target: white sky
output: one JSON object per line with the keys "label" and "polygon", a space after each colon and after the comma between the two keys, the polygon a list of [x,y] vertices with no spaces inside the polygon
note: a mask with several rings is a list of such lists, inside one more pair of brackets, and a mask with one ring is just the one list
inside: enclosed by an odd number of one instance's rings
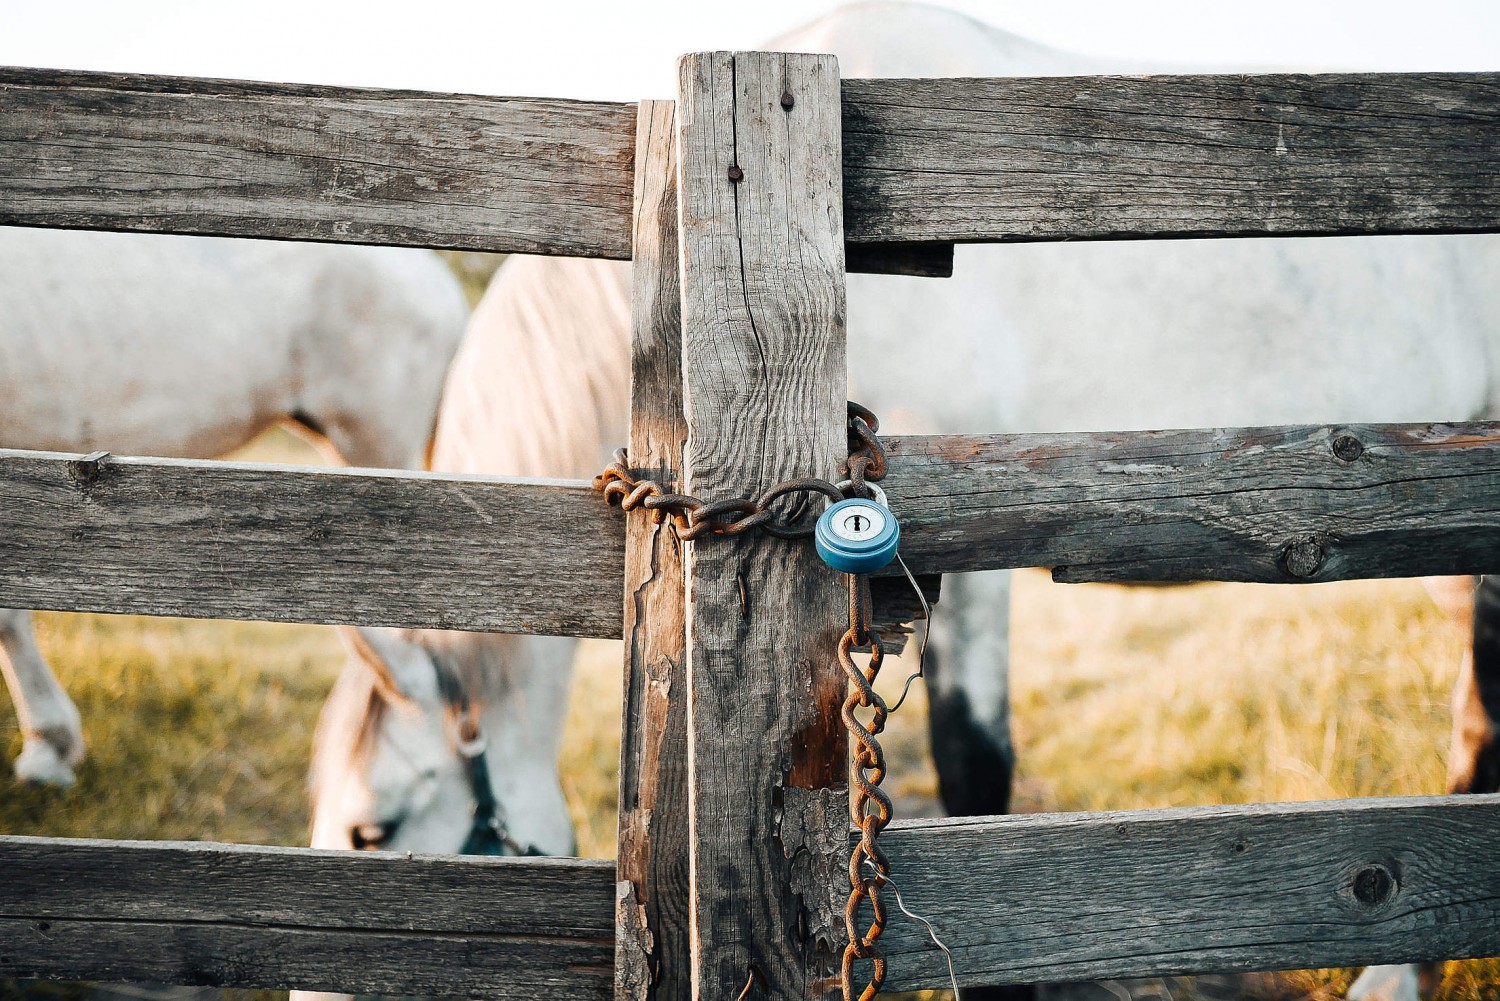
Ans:
{"label": "white sky", "polygon": [[[111,70],[334,84],[404,87],[493,94],[629,100],[673,96],[675,56],[693,50],[756,47],[761,41],[838,6],[835,0],[500,0],[418,0],[401,4],[351,0],[0,0],[0,65]],[[946,5],[1039,41],[1075,51],[1198,63],[1211,68],[1240,66],[1372,70],[1500,70],[1500,2],[1489,0],[1261,0],[1237,4],[1198,0],[951,0]]]}

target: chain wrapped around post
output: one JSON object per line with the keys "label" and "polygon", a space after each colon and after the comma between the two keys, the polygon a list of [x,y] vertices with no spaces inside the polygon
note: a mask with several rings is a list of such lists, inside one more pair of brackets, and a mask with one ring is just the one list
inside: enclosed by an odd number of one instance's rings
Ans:
{"label": "chain wrapped around post", "polygon": [[[673,491],[657,481],[637,477],[630,468],[627,450],[617,449],[610,464],[593,481],[593,487],[604,495],[606,501],[630,512],[638,507],[651,511],[658,524],[670,517],[679,539],[687,542],[705,535],[738,535],[756,528],[780,538],[803,538],[812,535],[815,526],[804,521],[805,511],[798,509],[782,516],[770,508],[779,499],[796,494],[820,494],[835,502],[846,497],[839,485],[811,476],[782,481],[763,492],[758,498],[734,498],[711,502]],[[848,411],[849,458],[839,469],[848,476],[853,497],[869,497],[866,480],[875,481],[884,476],[889,463],[883,446],[875,435],[879,422],[869,410],[850,401]]]}
{"label": "chain wrapped around post", "polygon": [[[883,661],[883,647],[873,628],[869,579],[866,574],[849,574],[849,627],[838,644],[838,659],[851,685],[840,716],[856,745],[850,767],[851,817],[861,836],[848,862],[851,890],[845,914],[849,942],[843,955],[841,979],[844,1001],[856,1001],[855,964],[859,959],[871,960],[873,970],[857,1001],[871,1001],[885,982],[886,961],[876,945],[887,920],[880,892],[889,875],[889,865],[876,840],[892,818],[892,801],[879,786],[885,775],[884,755],[878,739],[890,710],[873,686]],[[616,450],[612,463],[592,481],[608,502],[629,511],[639,507],[651,512],[658,523],[670,518],[679,540],[688,541],[707,535],[738,535],[757,528],[779,538],[804,538],[815,532],[800,508],[784,514],[770,510],[776,500],[796,494],[821,494],[836,503],[848,497],[867,499],[875,494],[870,485],[885,477],[888,467],[887,453],[876,435],[880,424],[872,412],[850,401],[848,411],[849,458],[839,467],[846,480],[840,485],[812,476],[779,482],[755,498],[738,498],[709,502],[675,492],[655,481],[634,476],[625,449]],[[869,926],[860,930],[862,903],[868,899],[872,912]],[[869,662],[863,669],[853,661],[854,652],[869,650]],[[855,713],[861,708],[874,710],[867,725]]]}

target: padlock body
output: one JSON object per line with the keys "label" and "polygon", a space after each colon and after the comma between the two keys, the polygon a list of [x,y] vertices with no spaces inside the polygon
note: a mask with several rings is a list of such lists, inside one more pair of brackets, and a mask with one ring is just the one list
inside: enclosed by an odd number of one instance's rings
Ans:
{"label": "padlock body", "polygon": [[869,574],[885,568],[895,557],[899,543],[899,524],[890,510],[874,501],[859,499],[848,499],[832,505],[819,517],[814,534],[815,548],[822,560],[836,571],[852,574]]}

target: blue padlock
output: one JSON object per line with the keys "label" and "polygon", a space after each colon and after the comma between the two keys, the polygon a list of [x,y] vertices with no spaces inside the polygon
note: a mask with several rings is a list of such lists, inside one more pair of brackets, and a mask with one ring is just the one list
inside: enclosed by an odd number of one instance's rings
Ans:
{"label": "blue padlock", "polygon": [[831,506],[819,517],[814,534],[815,548],[821,559],[836,571],[851,574],[870,574],[887,566],[896,556],[900,535],[897,520],[887,506],[884,492],[877,486],[870,484],[876,500],[846,499]]}

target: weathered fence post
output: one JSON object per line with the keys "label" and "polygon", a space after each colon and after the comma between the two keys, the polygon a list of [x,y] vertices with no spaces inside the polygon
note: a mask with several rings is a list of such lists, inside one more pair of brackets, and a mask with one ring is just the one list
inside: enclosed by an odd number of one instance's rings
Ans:
{"label": "weathered fence post", "polygon": [[[625,672],[621,738],[617,890],[615,996],[618,1001],[690,997],[688,852],[689,846],[685,584],[681,548],[670,522],[657,522],[646,509],[637,509],[627,516],[624,601]],[[630,456],[636,468],[665,483],[678,482],[687,435],[682,403],[682,350],[677,215],[676,121],[673,101],[643,101],[638,108],[632,286],[632,378]]]}
{"label": "weathered fence post", "polygon": [[[686,491],[707,499],[752,495],[783,479],[809,474],[832,478],[847,447],[845,432],[846,364],[840,110],[837,60],[829,56],[768,53],[709,53],[685,56],[679,65],[679,182],[684,400],[688,434],[683,470]],[[814,998],[835,992],[848,831],[844,737],[837,718],[845,682],[834,658],[844,597],[840,579],[820,562],[810,546],[751,534],[692,543],[687,548],[691,930],[692,996],[715,1001],[740,997]]]}

